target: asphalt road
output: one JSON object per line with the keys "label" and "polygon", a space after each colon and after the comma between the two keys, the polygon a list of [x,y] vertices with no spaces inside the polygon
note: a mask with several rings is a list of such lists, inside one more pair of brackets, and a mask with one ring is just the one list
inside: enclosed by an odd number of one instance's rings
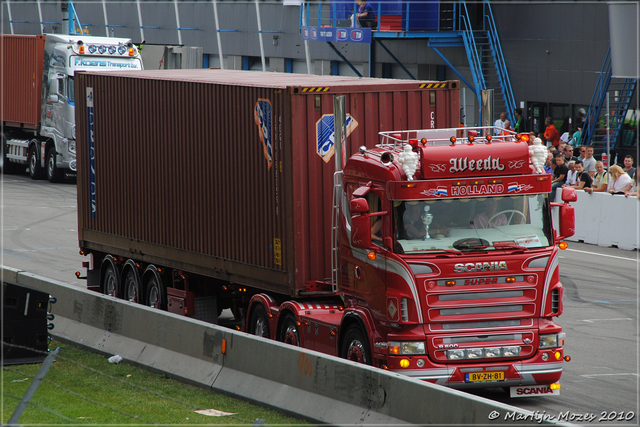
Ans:
{"label": "asphalt road", "polygon": [[[511,399],[500,389],[480,391],[475,394],[533,411],[541,417],[554,418],[581,424],[639,424],[639,350],[638,323],[639,301],[638,269],[639,265],[638,252],[569,242],[569,248],[560,254],[561,282],[564,286],[564,313],[558,320],[566,332],[565,353],[572,357],[571,362],[565,363],[560,396]],[[4,176],[2,191],[2,264],[66,283],[85,286],[85,281],[76,279],[74,273],[79,270],[84,274],[81,264],[88,259],[78,254],[76,203],[76,187],[74,183],[51,184],[46,181],[33,181],[27,176]]]}

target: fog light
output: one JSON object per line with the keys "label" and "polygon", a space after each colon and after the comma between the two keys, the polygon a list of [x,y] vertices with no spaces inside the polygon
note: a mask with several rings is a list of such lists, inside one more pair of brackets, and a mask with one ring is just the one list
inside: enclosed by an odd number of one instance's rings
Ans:
{"label": "fog light", "polygon": [[400,362],[400,366],[403,368],[408,368],[410,364],[410,361],[407,359],[402,359]]}
{"label": "fog light", "polygon": [[543,353],[541,357],[542,357],[542,360],[546,361],[550,358],[549,357],[548,353]]}
{"label": "fog light", "polygon": [[483,356],[483,349],[481,348],[479,349],[470,349],[466,350],[466,357],[469,359],[482,358]]}
{"label": "fog light", "polygon": [[556,359],[557,360],[561,360],[562,356],[561,352],[560,351],[556,351],[554,354],[554,355]]}
{"label": "fog light", "polygon": [[551,389],[553,390],[557,390],[561,389],[561,387],[560,383],[552,383],[550,386]]}
{"label": "fog light", "polygon": [[485,351],[485,357],[489,358],[500,357],[501,357],[502,353],[502,351],[500,347],[496,347],[498,348],[486,348]]}
{"label": "fog light", "polygon": [[457,360],[464,359],[464,350],[458,349],[456,350],[449,350],[446,352],[448,360]]}
{"label": "fog light", "polygon": [[520,351],[520,347],[516,346],[512,347],[503,347],[502,349],[502,353],[503,357],[509,357],[518,356]]}
{"label": "fog light", "polygon": [[417,362],[417,366],[420,368],[424,367],[425,363],[426,362],[422,359],[418,359]]}

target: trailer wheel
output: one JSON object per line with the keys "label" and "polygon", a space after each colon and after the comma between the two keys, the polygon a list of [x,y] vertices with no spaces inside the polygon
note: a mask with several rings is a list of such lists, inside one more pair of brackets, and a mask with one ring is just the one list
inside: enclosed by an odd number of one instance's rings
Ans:
{"label": "trailer wheel", "polygon": [[103,293],[108,296],[119,297],[118,292],[118,275],[113,264],[109,263],[105,270],[103,284]]}
{"label": "trailer wheel", "polygon": [[341,356],[342,357],[349,360],[369,365],[371,364],[371,358],[366,338],[361,329],[358,325],[352,325],[346,331],[342,347]]}
{"label": "trailer wheel", "polygon": [[300,342],[297,322],[293,316],[287,313],[282,323],[281,332],[281,338],[283,343],[289,344],[300,347]]}
{"label": "trailer wheel", "polygon": [[250,333],[254,335],[266,338],[270,338],[269,320],[266,312],[264,308],[261,304],[257,304],[252,311],[250,322]]}
{"label": "trailer wheel", "polygon": [[47,169],[47,178],[50,182],[55,183],[64,181],[64,170],[57,167],[56,162],[56,151],[54,146],[48,149],[46,161]]}
{"label": "trailer wheel", "polygon": [[160,309],[164,309],[166,300],[164,286],[160,278],[157,274],[151,274],[147,282],[146,287],[146,302],[149,307],[154,308]]}
{"label": "trailer wheel", "polygon": [[43,168],[41,167],[36,146],[32,145],[29,151],[28,157],[29,173],[32,179],[37,180],[42,179],[44,174]]}
{"label": "trailer wheel", "polygon": [[138,277],[133,269],[129,269],[126,274],[124,281],[124,298],[131,302],[138,303],[142,303],[141,296],[141,284]]}

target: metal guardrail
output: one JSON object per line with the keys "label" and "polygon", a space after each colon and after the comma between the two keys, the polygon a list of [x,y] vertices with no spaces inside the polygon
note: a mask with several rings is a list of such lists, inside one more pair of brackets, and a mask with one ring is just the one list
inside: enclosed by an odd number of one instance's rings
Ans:
{"label": "metal guardrail", "polygon": [[52,334],[62,340],[70,341],[106,354],[118,354],[125,360],[188,382],[280,409],[316,422],[340,425],[353,424],[527,424],[552,422],[548,420],[537,420],[534,413],[455,390],[431,384],[379,369],[272,341],[106,296],[4,266],[2,270],[3,280],[40,290],[56,297],[52,312],[56,315]]}

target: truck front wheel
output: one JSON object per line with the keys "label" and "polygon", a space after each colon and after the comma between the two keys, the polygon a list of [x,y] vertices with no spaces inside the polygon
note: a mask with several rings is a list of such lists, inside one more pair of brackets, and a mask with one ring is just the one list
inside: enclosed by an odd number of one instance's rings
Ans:
{"label": "truck front wheel", "polygon": [[36,146],[32,145],[29,151],[28,157],[29,173],[32,179],[37,180],[42,179],[44,174],[43,169],[41,165]]}
{"label": "truck front wheel", "polygon": [[341,351],[341,357],[360,363],[371,365],[371,360],[370,351],[368,347],[367,341],[361,329],[358,325],[351,325],[346,332]]}
{"label": "truck front wheel", "polygon": [[50,147],[47,153],[47,159],[46,163],[47,167],[47,177],[49,181],[53,183],[62,182],[64,179],[64,170],[57,167],[56,162],[56,152],[55,147]]}

